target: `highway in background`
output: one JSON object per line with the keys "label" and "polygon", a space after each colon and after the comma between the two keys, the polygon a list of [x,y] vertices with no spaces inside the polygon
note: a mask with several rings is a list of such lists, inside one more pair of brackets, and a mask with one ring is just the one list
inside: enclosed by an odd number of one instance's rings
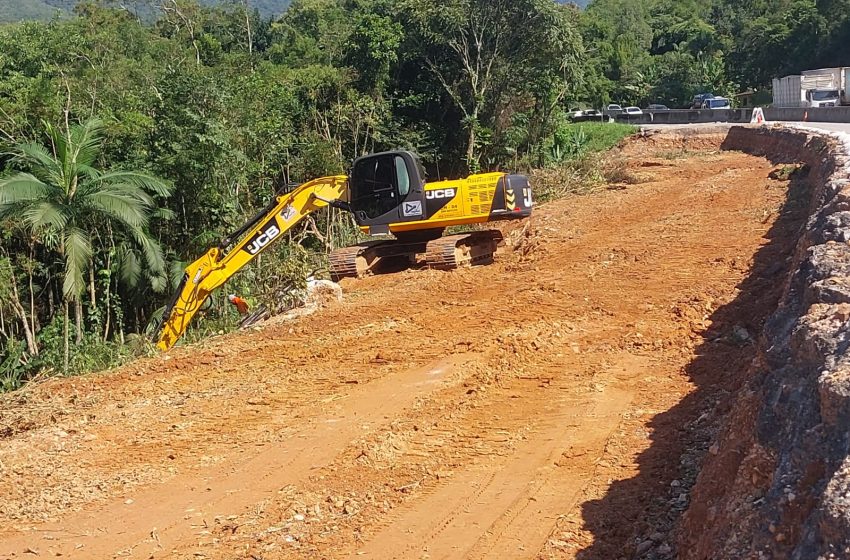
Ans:
{"label": "highway in background", "polygon": [[850,123],[839,123],[817,122],[784,122],[780,124],[792,126],[799,126],[824,130],[832,132],[839,132],[850,133]]}
{"label": "highway in background", "polygon": [[[850,134],[850,123],[811,122],[769,121],[766,125],[779,124],[792,127],[802,127],[823,130],[829,132],[842,132]],[[688,128],[697,128],[730,126],[741,126],[741,123],[725,123],[720,122],[716,123],[669,124],[652,124],[636,125],[645,130],[664,130]]]}

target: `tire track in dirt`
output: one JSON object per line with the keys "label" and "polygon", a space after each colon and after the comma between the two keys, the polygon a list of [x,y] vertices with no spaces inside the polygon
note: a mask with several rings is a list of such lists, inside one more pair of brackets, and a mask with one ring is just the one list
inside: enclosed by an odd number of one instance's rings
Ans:
{"label": "tire track in dirt", "polygon": [[[457,382],[451,374],[462,370],[468,356],[454,355],[420,368],[380,380],[349,396],[344,406],[311,420],[310,426],[293,434],[286,444],[265,446],[246,461],[238,458],[213,469],[176,478],[165,484],[155,486],[124,502],[110,504],[103,508],[70,517],[59,524],[39,528],[31,533],[0,541],[3,554],[25,554],[27,550],[37,551],[39,542],[46,544],[46,551],[55,556],[98,558],[152,558],[180,543],[189,542],[202,527],[207,527],[216,518],[247,509],[270,496],[283,485],[299,483],[311,470],[325,466],[353,439],[362,433],[364,424],[384,422],[384,418],[399,415],[417,399],[449,382]],[[374,399],[386,404],[379,408],[374,407]]]}
{"label": "tire track in dirt", "polygon": [[[527,457],[534,461],[532,471],[533,477],[525,482],[525,488],[480,536],[471,548],[462,558],[478,559],[489,558],[504,558],[534,554],[544,546],[560,514],[576,506],[583,490],[595,474],[594,470],[575,469],[576,464],[585,461],[587,457],[599,457],[603,455],[611,434],[620,424],[624,411],[632,404],[634,393],[627,384],[617,384],[593,393],[592,399],[578,402],[568,400],[561,403],[561,415],[553,416],[546,430],[529,445]],[[506,467],[510,471],[523,465],[517,464]],[[507,483],[523,482],[515,478]],[[631,367],[642,361],[634,359]],[[557,423],[563,417],[564,425]]]}
{"label": "tire track in dirt", "polygon": [[[609,385],[589,396],[580,394],[571,385],[559,384],[550,389],[566,392],[539,411],[545,419],[512,454],[507,461],[466,472],[386,521],[389,526],[351,556],[374,558],[417,558],[424,554],[431,558],[507,558],[530,554],[542,548],[560,512],[573,507],[580,492],[592,475],[590,471],[570,473],[567,467],[572,457],[600,455],[610,433],[619,424],[623,410],[631,402],[632,391]],[[570,449],[576,441],[581,441],[581,450]]]}

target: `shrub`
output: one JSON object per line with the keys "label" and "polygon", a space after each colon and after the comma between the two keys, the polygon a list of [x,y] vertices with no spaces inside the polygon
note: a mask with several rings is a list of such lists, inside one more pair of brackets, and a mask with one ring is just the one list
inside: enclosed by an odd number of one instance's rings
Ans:
{"label": "shrub", "polygon": [[613,123],[576,123],[562,125],[555,135],[549,154],[548,165],[543,168],[530,171],[531,179],[537,200],[543,202],[560,198],[572,194],[585,194],[598,188],[605,182],[636,182],[625,166],[624,161],[611,158],[604,153],[616,146],[627,136],[635,132],[635,126]]}

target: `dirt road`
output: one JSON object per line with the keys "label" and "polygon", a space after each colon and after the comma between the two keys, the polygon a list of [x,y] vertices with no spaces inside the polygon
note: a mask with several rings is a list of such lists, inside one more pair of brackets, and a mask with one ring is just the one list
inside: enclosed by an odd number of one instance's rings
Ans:
{"label": "dirt road", "polygon": [[785,202],[789,182],[769,179],[770,163],[747,155],[706,150],[688,155],[640,141],[626,149],[631,174],[642,181],[541,206],[528,226],[507,232],[514,248],[492,266],[448,273],[420,270],[344,282],[345,300],[299,320],[219,338],[98,376],[52,381],[4,398],[0,419],[0,558],[421,558],[618,558],[648,551],[642,536],[657,532],[652,543],[657,557],[671,556],[665,537],[687,502],[686,487],[727,391],[735,389],[734,375],[752,359],[752,342],[776,293],[769,279],[781,268],[794,233],[795,208]]}

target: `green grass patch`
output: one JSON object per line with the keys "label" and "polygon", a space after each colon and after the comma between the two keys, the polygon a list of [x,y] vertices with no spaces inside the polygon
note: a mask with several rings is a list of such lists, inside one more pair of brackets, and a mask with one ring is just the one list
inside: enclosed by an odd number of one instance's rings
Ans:
{"label": "green grass patch", "polygon": [[567,146],[572,151],[587,153],[602,152],[607,151],[618,145],[624,138],[637,132],[637,127],[623,123],[588,122],[564,124],[560,127],[555,136],[555,145]]}
{"label": "green grass patch", "polygon": [[622,158],[612,158],[608,152],[618,145],[625,138],[637,132],[637,128],[631,125],[616,123],[589,123],[562,124],[555,135],[547,159],[547,166],[531,171],[531,178],[537,200],[544,202],[561,198],[573,194],[581,194],[591,192],[608,182],[623,183],[633,183],[638,180],[630,174]]}
{"label": "green grass patch", "polygon": [[668,160],[677,160],[692,157],[698,153],[694,151],[682,148],[678,148],[680,149],[675,149],[662,151],[657,154],[657,157]]}

